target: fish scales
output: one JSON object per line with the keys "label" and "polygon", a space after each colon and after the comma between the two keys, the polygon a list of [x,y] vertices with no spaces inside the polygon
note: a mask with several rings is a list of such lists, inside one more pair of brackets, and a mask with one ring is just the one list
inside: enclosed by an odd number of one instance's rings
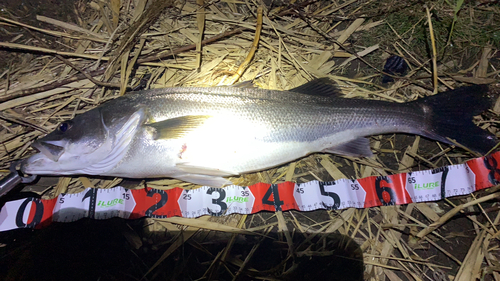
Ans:
{"label": "fish scales", "polygon": [[[406,103],[395,103],[377,100],[347,99],[339,97],[337,88],[328,81],[320,79],[288,91],[224,87],[202,88],[168,88],[136,92],[117,98],[61,124],[58,129],[32,144],[40,152],[26,160],[22,167],[24,173],[66,175],[83,174],[140,178],[172,177],[195,183],[212,186],[219,186],[230,183],[224,177],[262,170],[286,163],[316,152],[325,152],[351,156],[368,156],[372,155],[366,136],[389,133],[407,133],[420,135],[448,143],[447,136],[477,151],[485,152],[496,144],[497,138],[475,126],[470,119],[479,110],[468,107],[470,103],[480,104],[481,111],[492,105],[487,96],[487,87],[473,86]],[[461,135],[460,130],[468,131]]]}
{"label": "fish scales", "polygon": [[[142,107],[150,108],[150,112],[155,121],[161,121],[166,119],[189,115],[212,115],[222,113],[229,114],[260,123],[265,123],[270,127],[269,135],[264,138],[269,141],[282,140],[311,141],[323,136],[350,128],[362,128],[374,126],[401,126],[420,130],[426,125],[422,109],[416,106],[410,107],[406,105],[375,100],[318,98],[302,94],[280,91],[270,91],[258,89],[243,89],[237,93],[231,87],[221,87],[217,88],[173,88],[154,90],[150,92],[133,94],[127,99],[121,100],[120,106],[134,110],[138,110]],[[298,125],[306,131],[296,131]]]}

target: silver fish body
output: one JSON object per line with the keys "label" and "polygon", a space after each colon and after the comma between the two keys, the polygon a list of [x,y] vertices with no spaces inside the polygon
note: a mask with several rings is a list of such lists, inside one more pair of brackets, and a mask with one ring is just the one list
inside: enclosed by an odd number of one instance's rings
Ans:
{"label": "silver fish body", "polygon": [[[397,132],[415,134],[450,143],[446,137],[452,138],[476,151],[485,152],[496,144],[496,138],[475,126],[470,119],[486,109],[492,103],[485,97],[486,87],[470,87],[444,93],[403,104],[372,100],[339,98],[335,87],[323,79],[313,81],[290,91],[281,91],[228,87],[196,88],[168,88],[136,92],[117,98],[61,124],[58,129],[32,144],[41,152],[29,158],[22,168],[25,173],[43,175],[69,175],[82,174],[136,178],[148,178],[169,177],[200,184],[219,187],[229,182],[222,177],[262,170],[289,162],[315,152],[327,152],[353,156],[372,156],[368,141],[365,136]],[[464,137],[455,130],[466,130],[465,134],[473,133],[474,137]],[[470,102],[479,103],[481,109],[469,109]]]}

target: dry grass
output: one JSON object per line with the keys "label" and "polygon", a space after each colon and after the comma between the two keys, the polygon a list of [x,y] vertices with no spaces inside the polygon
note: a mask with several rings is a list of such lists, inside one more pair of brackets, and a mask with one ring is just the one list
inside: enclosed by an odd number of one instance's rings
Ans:
{"label": "dry grass", "polygon": [[[44,28],[31,26],[14,17],[0,16],[0,27],[30,30],[0,45],[5,50],[22,52],[0,74],[0,165],[6,173],[10,162],[34,153],[29,146],[33,140],[53,130],[60,122],[92,108],[143,82],[149,88],[180,86],[215,86],[250,80],[260,87],[270,89],[290,89],[318,77],[328,77],[336,81],[346,96],[402,102],[458,86],[463,83],[499,83],[498,39],[493,32],[490,44],[478,45],[468,41],[471,48],[446,55],[446,61],[439,61],[442,52],[439,32],[435,37],[432,23],[447,15],[453,19],[453,7],[444,2],[425,6],[398,4],[382,1],[378,7],[371,1],[292,1],[275,6],[255,1],[131,1],[105,0],[76,5],[76,24],[39,16],[37,20],[46,23]],[[268,213],[223,217],[148,219],[141,237],[151,237],[164,252],[145,274],[148,280],[163,277],[161,263],[187,247],[206,253],[214,250],[202,243],[211,239],[224,241],[224,246],[213,253],[202,276],[206,279],[234,279],[293,280],[299,276],[308,259],[329,265],[317,257],[334,255],[341,249],[350,249],[343,255],[346,260],[357,257],[346,236],[358,243],[363,253],[365,280],[500,280],[498,272],[498,223],[500,216],[495,199],[498,193],[492,190],[439,202],[336,211]],[[398,173],[462,163],[472,157],[470,153],[416,137],[395,135],[372,137],[372,146],[378,155],[371,159],[344,158],[327,155],[313,155],[281,167],[232,179],[237,185],[248,185],[260,182],[307,181],[315,179],[323,181]],[[53,197],[62,192],[79,192],[85,187],[108,188],[120,183],[121,179],[74,178],[62,177],[57,182],[34,190],[47,197]],[[386,88],[380,85],[382,63],[393,52],[403,57],[410,63],[410,72]],[[483,1],[463,7],[457,19],[458,25],[468,18],[478,24],[491,24],[491,17],[500,17],[499,7]],[[266,271],[256,269],[251,261],[266,238],[262,235],[270,236],[283,254],[282,261]],[[500,110],[498,101],[493,109],[477,120],[482,128],[497,134]],[[413,27],[402,33],[387,20],[396,13],[412,12]],[[191,184],[169,179],[146,183],[152,187],[166,190],[173,187],[197,188]],[[412,46],[419,37],[415,30],[424,27],[429,35],[428,53],[419,52]],[[237,255],[241,233],[257,233],[247,254]],[[47,45],[45,41],[30,37],[29,33],[46,34],[55,44]],[[164,247],[158,233],[169,233],[172,240]],[[128,240],[139,248],[143,245],[133,233]],[[454,44],[469,46],[460,37]],[[391,33],[378,33],[381,27],[390,29]],[[370,42],[366,34],[378,34]]]}

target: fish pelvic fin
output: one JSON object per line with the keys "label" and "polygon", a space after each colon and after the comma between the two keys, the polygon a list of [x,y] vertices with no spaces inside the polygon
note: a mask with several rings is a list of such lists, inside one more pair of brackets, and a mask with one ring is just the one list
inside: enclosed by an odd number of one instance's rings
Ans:
{"label": "fish pelvic fin", "polygon": [[480,153],[484,155],[498,143],[498,139],[492,134],[476,126],[472,121],[473,116],[479,115],[492,106],[493,100],[493,96],[488,94],[488,86],[484,85],[476,85],[472,86],[462,87],[410,102],[421,107],[426,117],[427,128],[423,134],[428,137],[445,143],[454,144],[450,139],[453,140],[471,150]]}
{"label": "fish pelvic fin", "polygon": [[205,121],[212,116],[206,115],[188,115],[169,119],[158,122],[148,124],[144,125],[153,129],[153,139],[175,139],[180,138],[184,136],[189,132],[197,128],[202,125]]}
{"label": "fish pelvic fin", "polygon": [[197,174],[184,174],[180,175],[175,175],[175,178],[179,179],[183,181],[190,182],[196,184],[202,185],[203,186],[207,186],[219,188],[224,186],[227,185],[232,185],[233,183],[229,180],[222,177]]}
{"label": "fish pelvic fin", "polygon": [[207,167],[197,166],[192,165],[188,163],[177,163],[175,167],[186,173],[193,174],[199,174],[213,176],[229,176],[236,175],[239,173],[234,172],[221,170]]}

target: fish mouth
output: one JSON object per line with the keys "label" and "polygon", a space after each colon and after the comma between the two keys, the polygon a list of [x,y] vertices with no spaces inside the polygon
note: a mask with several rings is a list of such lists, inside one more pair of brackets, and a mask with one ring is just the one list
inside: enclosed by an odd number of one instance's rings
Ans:
{"label": "fish mouth", "polygon": [[57,162],[61,156],[64,152],[64,147],[51,143],[48,141],[35,141],[31,146],[47,157],[49,159],[55,162]]}

